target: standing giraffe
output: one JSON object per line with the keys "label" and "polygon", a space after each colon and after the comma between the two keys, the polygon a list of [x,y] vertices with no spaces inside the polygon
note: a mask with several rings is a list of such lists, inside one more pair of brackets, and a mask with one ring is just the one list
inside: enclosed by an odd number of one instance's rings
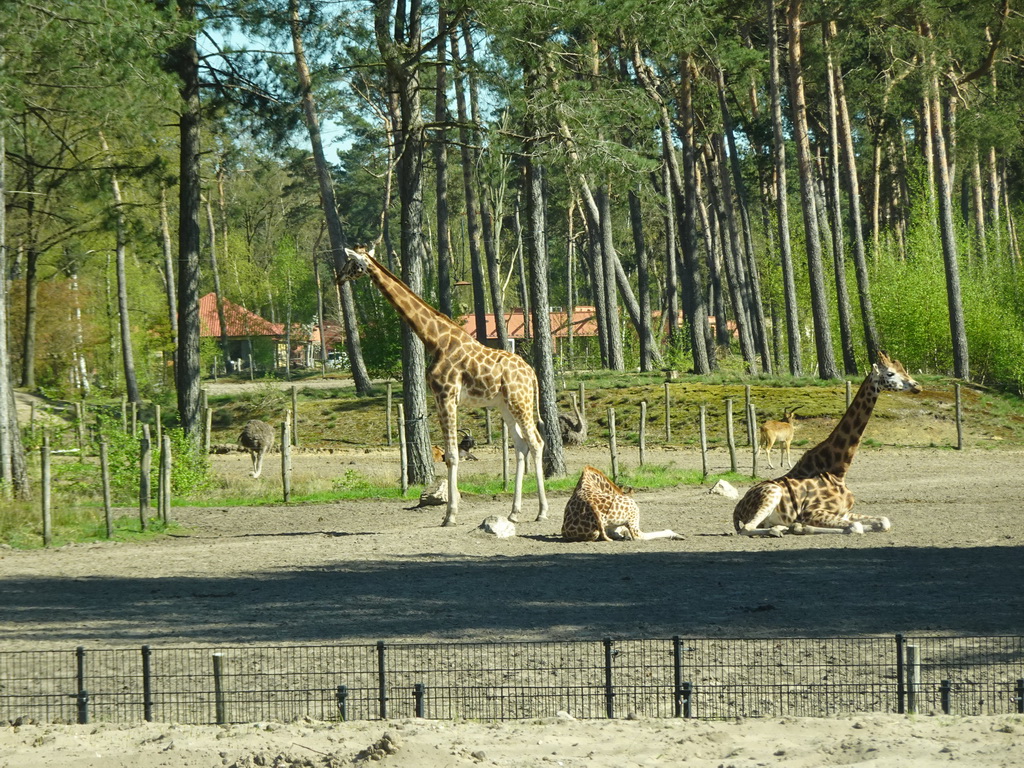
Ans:
{"label": "standing giraffe", "polygon": [[346,249],[344,262],[338,273],[338,283],[354,280],[367,273],[376,286],[423,343],[433,360],[426,373],[427,382],[435,396],[440,424],[445,443],[444,454],[448,477],[448,501],[443,526],[454,526],[460,499],[457,483],[459,457],[457,419],[458,405],[463,403],[497,408],[508,426],[515,445],[516,467],[513,507],[509,519],[516,522],[522,506],[522,487],[528,452],[532,452],[537,475],[539,506],[538,520],[546,519],[548,511],[543,472],[543,440],[537,425],[539,413],[538,386],[534,371],[521,357],[503,350],[488,348],[468,335],[465,330],[413,292],[408,286],[373,258],[373,249]]}
{"label": "standing giraffe", "polygon": [[892,527],[888,518],[859,515],[851,512],[855,497],[845,486],[845,475],[852,462],[879,395],[882,390],[919,393],[922,389],[897,360],[890,360],[884,353],[879,353],[879,362],[874,365],[841,419],[828,438],[804,454],[792,469],[780,478],[764,481],[752,487],[734,509],[734,526],[739,534],[753,536],[781,536],[787,532],[807,534],[818,533],[863,533],[866,526],[875,531],[887,531]]}

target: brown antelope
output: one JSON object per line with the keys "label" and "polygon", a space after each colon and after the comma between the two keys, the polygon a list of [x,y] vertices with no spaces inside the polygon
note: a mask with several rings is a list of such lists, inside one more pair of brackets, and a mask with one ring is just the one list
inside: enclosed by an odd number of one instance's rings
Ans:
{"label": "brown antelope", "polygon": [[780,465],[782,461],[784,451],[787,466],[791,468],[790,446],[794,435],[795,413],[799,406],[785,410],[782,421],[769,420],[759,427],[759,441],[758,456],[763,449],[767,456],[767,464],[769,468],[774,468],[771,459],[771,452],[776,442],[780,440]]}

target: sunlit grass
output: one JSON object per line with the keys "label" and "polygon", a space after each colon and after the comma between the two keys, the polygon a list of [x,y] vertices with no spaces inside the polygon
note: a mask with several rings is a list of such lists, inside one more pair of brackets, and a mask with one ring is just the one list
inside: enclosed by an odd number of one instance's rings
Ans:
{"label": "sunlit grass", "polygon": [[[111,541],[122,542],[151,540],[179,528],[172,522],[166,524],[156,518],[148,518],[146,530],[142,530],[141,522],[138,515],[120,513],[112,520],[113,536],[107,540],[105,515],[101,506],[90,503],[83,504],[67,498],[55,497],[51,502],[51,546],[56,547],[72,543],[84,543],[100,541]],[[0,507],[0,541],[16,549],[35,549],[44,547],[42,509],[41,500],[4,502]]]}

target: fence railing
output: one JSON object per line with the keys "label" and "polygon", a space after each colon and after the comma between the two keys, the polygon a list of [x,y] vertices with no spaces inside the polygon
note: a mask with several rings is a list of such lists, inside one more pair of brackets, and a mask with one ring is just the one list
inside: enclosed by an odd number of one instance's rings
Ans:
{"label": "fence railing", "polygon": [[280,646],[231,646],[0,652],[0,720],[15,722],[137,722],[143,720],[199,724],[311,718],[324,721],[404,718],[504,720],[554,716],[562,710],[578,718],[613,718],[633,714],[653,718],[686,717],[712,719],[740,717],[817,716],[877,712],[952,713],[966,715],[1024,712],[1024,637],[893,637],[830,638],[688,638],[539,642]]}

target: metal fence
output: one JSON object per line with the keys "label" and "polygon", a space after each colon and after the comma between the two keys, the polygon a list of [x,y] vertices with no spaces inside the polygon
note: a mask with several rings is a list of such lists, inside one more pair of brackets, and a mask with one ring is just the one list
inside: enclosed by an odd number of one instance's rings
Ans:
{"label": "metal fence", "polygon": [[0,652],[0,720],[52,722],[135,722],[143,720],[201,724],[312,718],[318,720],[366,720],[413,717],[500,720],[555,716],[561,710],[579,718],[612,718],[634,714],[652,718],[689,717],[711,719],[739,717],[816,716],[874,712],[941,712],[967,715],[1024,712],[1024,637],[913,637],[897,636],[854,638],[688,638],[546,642],[206,647]]}

